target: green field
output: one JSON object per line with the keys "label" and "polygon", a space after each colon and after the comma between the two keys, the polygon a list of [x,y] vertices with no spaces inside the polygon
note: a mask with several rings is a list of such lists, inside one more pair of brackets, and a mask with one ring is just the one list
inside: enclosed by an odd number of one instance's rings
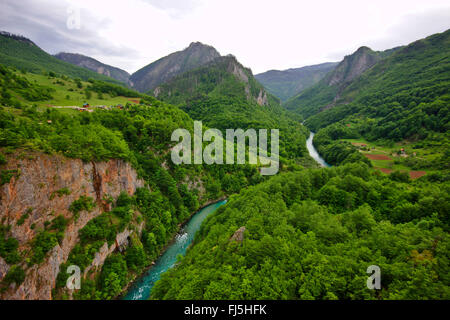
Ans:
{"label": "green field", "polygon": [[[81,107],[84,103],[88,103],[92,106],[99,105],[104,105],[108,106],[120,104],[133,103],[133,100],[139,100],[139,98],[125,97],[121,96],[113,97],[104,93],[100,99],[97,93],[93,92],[90,99],[87,99],[85,93],[85,88],[91,83],[82,81],[81,80],[82,88],[78,88],[76,82],[70,78],[64,79],[51,77],[39,74],[26,73],[25,75],[21,74],[19,75],[26,77],[31,82],[55,89],[52,93],[53,98],[48,100],[35,102],[38,107],[59,106],[77,106]],[[27,100],[18,94],[15,94],[16,98],[23,103],[27,103]]]}
{"label": "green field", "polygon": [[[423,163],[431,162],[432,161],[442,156],[445,149],[442,145],[442,140],[438,143],[434,143],[432,139],[428,139],[420,142],[401,141],[397,143],[389,143],[389,145],[369,141],[362,139],[340,139],[349,142],[359,148],[360,152],[366,155],[383,155],[392,159],[388,160],[369,159],[375,168],[388,169],[394,171],[424,171],[428,173],[436,171],[432,169],[423,168]],[[405,155],[401,157],[401,151],[402,147]],[[418,167],[417,162],[422,163],[422,165]]]}

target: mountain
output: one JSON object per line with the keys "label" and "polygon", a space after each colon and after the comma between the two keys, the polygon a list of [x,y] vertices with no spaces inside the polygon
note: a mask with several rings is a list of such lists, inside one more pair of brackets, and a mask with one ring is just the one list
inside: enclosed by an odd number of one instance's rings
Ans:
{"label": "mountain", "polygon": [[111,82],[120,83],[116,80],[111,78],[97,73],[60,60],[42,50],[32,41],[24,37],[11,34],[7,32],[0,32],[0,64],[7,66],[11,66],[21,70],[38,73],[47,72],[51,72],[76,78],[80,78],[87,81],[89,78]]}
{"label": "mountain", "polygon": [[154,62],[133,73],[130,78],[134,88],[142,92],[146,92],[155,88],[162,83],[170,80],[175,76],[205,64],[220,56],[220,54],[213,47],[197,42],[193,42],[184,50],[173,53]]}
{"label": "mountain", "polygon": [[80,54],[70,53],[66,53],[62,52],[55,55],[54,56],[58,59],[72,64],[81,67],[88,69],[95,72],[115,79],[125,84],[129,84],[129,80],[130,74],[124,70],[102,63],[95,59]]}
{"label": "mountain", "polygon": [[271,93],[280,98],[283,103],[290,98],[297,95],[306,89],[320,81],[326,74],[335,68],[339,64],[336,62],[328,62],[326,63],[298,68],[293,68],[281,71],[279,70],[272,70],[255,75],[255,78]]}
{"label": "mountain", "polygon": [[[427,170],[450,170],[449,140],[450,100],[450,30],[414,42],[405,47],[399,49],[367,70],[342,89],[332,108],[319,107],[316,111],[323,110],[308,118],[305,123],[312,131],[318,131],[313,142],[328,163],[337,164],[346,160],[341,147],[345,145],[344,139],[355,139],[360,143],[362,139],[364,145],[378,148],[384,155],[385,161],[374,161],[375,166],[385,165],[384,169],[392,171],[392,168],[419,170],[423,173]],[[311,113],[305,106],[297,110],[305,114]],[[352,147],[348,141],[346,147]],[[354,154],[363,154],[361,151]],[[369,159],[374,156],[368,155]]]}
{"label": "mountain", "polygon": [[322,109],[331,108],[340,96],[342,91],[354,80],[360,76],[365,71],[373,66],[379,61],[393,53],[396,50],[390,50],[382,52],[376,52],[367,47],[363,46],[352,54],[347,56],[330,72],[321,80],[317,84],[302,92],[298,95],[288,100],[284,105],[287,109],[297,111],[305,117],[308,117],[318,112]]}
{"label": "mountain", "polygon": [[266,92],[263,86],[258,82],[254,78],[251,70],[241,65],[233,55],[227,55],[229,56],[219,57],[208,63],[198,68],[179,75],[157,87],[153,91],[153,95],[159,99],[177,105],[186,101],[195,96],[208,96],[212,97],[227,96],[237,97],[243,100],[247,100],[260,106],[267,106],[270,100],[275,103],[278,103],[277,99]]}
{"label": "mountain", "polygon": [[239,128],[246,129],[253,128],[280,129],[280,155],[285,158],[294,158],[298,160],[302,158],[302,164],[308,165],[309,156],[305,147],[306,137],[308,133],[304,127],[300,125],[301,118],[286,111],[280,104],[278,99],[269,93],[265,89],[254,77],[251,70],[241,65],[233,55],[227,55],[216,59],[200,67],[184,73],[157,87],[153,91],[154,96],[162,101],[179,106],[183,110],[188,113],[191,118],[203,121],[206,126],[224,131],[229,128]]}
{"label": "mountain", "polygon": [[[72,107],[50,107],[67,94],[68,106],[75,106],[75,96],[89,88],[89,92],[113,99],[106,90],[122,90],[130,92],[115,92],[114,99],[134,98],[137,93],[122,86],[96,81],[82,82],[64,75],[36,74],[21,71],[0,65],[0,300],[99,299],[113,299],[158,258],[183,225],[199,208],[254,184],[262,179],[256,165],[236,166],[221,166],[220,173],[217,166],[176,165],[166,159],[175,143],[170,141],[173,130],[186,127],[192,133],[194,124],[191,118],[177,107],[163,103],[141,93],[139,104],[114,101],[123,104],[122,108],[107,108],[93,105],[83,112]],[[72,265],[79,267],[81,272],[81,290],[71,291],[66,285]],[[47,102],[39,107],[32,106],[42,98]],[[14,99],[21,103],[9,104]],[[115,286],[110,286],[112,278]]]}

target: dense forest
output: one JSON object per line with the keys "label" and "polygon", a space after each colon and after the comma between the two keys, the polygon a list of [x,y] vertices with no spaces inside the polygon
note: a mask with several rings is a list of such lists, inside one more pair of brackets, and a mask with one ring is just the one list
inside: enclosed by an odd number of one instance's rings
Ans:
{"label": "dense forest", "polygon": [[[394,178],[374,173],[366,164],[349,164],[335,168],[311,170],[282,174],[231,197],[227,205],[221,208],[203,224],[192,248],[178,266],[164,274],[153,290],[152,299],[424,299],[446,299],[450,298],[449,275],[449,183],[431,184],[426,180],[414,182],[399,182]],[[379,265],[382,271],[381,290],[367,290],[365,285],[367,277],[366,270],[370,265]],[[235,240],[232,236],[241,226],[245,226],[242,241]]]}
{"label": "dense forest", "polygon": [[[112,204],[113,209],[90,221],[80,232],[80,242],[71,252],[66,265],[77,264],[83,269],[89,264],[105,241],[111,243],[116,235],[127,227],[134,228],[144,220],[146,226],[141,237],[134,237],[131,245],[124,254],[118,253],[109,257],[97,278],[83,280],[82,291],[75,294],[76,299],[108,299],[117,296],[130,280],[159,255],[160,251],[172,238],[181,224],[205,202],[226,196],[263,180],[256,166],[246,165],[223,166],[193,165],[175,166],[170,159],[170,153],[165,152],[174,144],[170,139],[173,131],[179,127],[193,131],[193,120],[179,108],[158,101],[151,97],[142,95],[141,103],[137,105],[127,104],[124,109],[100,110],[90,113],[69,113],[52,108],[40,109],[35,106],[11,103],[11,96],[3,96],[0,112],[0,158],[2,166],[7,164],[8,157],[18,150],[27,153],[39,151],[49,154],[61,154],[69,158],[76,158],[85,161],[105,161],[109,159],[122,159],[131,163],[138,173],[147,182],[148,187],[140,189],[131,197],[124,193],[117,199],[104,199]],[[65,228],[73,220],[77,220],[81,211],[90,211],[96,205],[92,198],[82,197],[72,203],[69,209],[73,215],[69,220],[59,216],[39,232],[31,244],[31,255],[19,254],[17,241],[10,235],[7,224],[1,227],[0,256],[13,265],[2,285],[7,285],[12,282],[20,283],[24,277],[23,265],[33,266],[42,262],[46,255],[63,237]],[[1,67],[5,93],[29,89],[38,96],[46,94],[46,89],[28,82],[10,69]],[[93,80],[90,87],[93,92],[127,94],[129,89]],[[63,288],[68,275],[60,271],[54,297],[66,298]],[[20,174],[18,170],[0,170],[2,185],[8,183],[13,176]],[[186,184],[190,179],[199,180],[204,190],[194,189]],[[62,196],[71,190],[59,190],[55,196]]]}
{"label": "dense forest", "polygon": [[[209,127],[218,129],[224,132],[228,128],[241,128],[245,130],[250,128],[267,129],[280,129],[280,156],[285,159],[296,159],[298,163],[312,166],[305,145],[305,138],[308,134],[306,128],[300,125],[302,118],[296,114],[290,113],[281,107],[277,98],[265,92],[264,88],[256,80],[253,76],[251,70],[244,67],[233,56],[219,57],[204,66],[187,72],[172,79],[155,90],[158,99],[178,106],[188,114],[193,120],[201,120]],[[266,96],[266,101],[257,100],[264,95]]]}
{"label": "dense forest", "polygon": [[450,43],[450,30],[415,42],[396,51],[373,66],[345,88],[335,106],[310,117],[304,122],[310,129],[317,132],[313,142],[324,158],[331,164],[338,164],[356,160],[365,160],[354,146],[344,140],[349,139],[364,140],[386,146],[409,144],[417,156],[395,160],[406,168],[445,171],[448,177],[449,163],[449,130],[450,76],[448,72],[450,65],[449,47]]}

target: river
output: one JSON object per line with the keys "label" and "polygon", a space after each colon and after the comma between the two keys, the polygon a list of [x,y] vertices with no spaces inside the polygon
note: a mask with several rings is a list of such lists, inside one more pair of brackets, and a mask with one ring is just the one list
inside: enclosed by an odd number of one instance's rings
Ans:
{"label": "river", "polygon": [[196,212],[175,237],[175,240],[169,245],[161,256],[156,260],[155,264],[131,285],[123,299],[126,300],[147,300],[150,296],[151,291],[156,281],[160,279],[162,273],[163,273],[174,266],[177,260],[178,254],[185,255],[187,249],[194,239],[195,233],[199,230],[202,223],[208,216],[215,212],[218,208],[226,203],[226,199],[207,206]]}
{"label": "river", "polygon": [[310,134],[309,138],[307,140],[306,145],[309,153],[311,157],[323,167],[331,167],[331,165],[330,165],[321,157],[316,149],[313,144],[313,139],[315,134],[311,131]]}
{"label": "river", "polygon": [[[210,215],[215,212],[218,208],[226,203],[226,199],[205,207],[195,213],[185,226],[180,231],[175,237],[175,240],[169,245],[161,256],[156,260],[155,264],[131,285],[123,299],[126,300],[147,300],[150,296],[151,291],[156,281],[160,279],[162,273],[163,273],[174,266],[177,260],[177,256],[180,254],[185,255],[187,248],[192,242],[196,233],[199,229],[203,221]],[[314,133],[310,131],[310,135],[306,143],[309,154],[314,159],[323,167],[331,167],[318,153],[313,144]]]}

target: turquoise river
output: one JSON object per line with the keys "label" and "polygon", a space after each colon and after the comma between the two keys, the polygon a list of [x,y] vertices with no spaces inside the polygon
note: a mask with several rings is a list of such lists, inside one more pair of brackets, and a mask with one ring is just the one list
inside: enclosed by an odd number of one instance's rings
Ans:
{"label": "turquoise river", "polygon": [[177,261],[178,254],[185,255],[187,249],[194,239],[195,233],[199,230],[202,223],[208,216],[215,212],[218,208],[226,203],[226,199],[207,206],[195,213],[192,217],[176,236],[173,242],[168,246],[164,252],[156,261],[154,265],[132,284],[123,298],[125,300],[147,300],[150,296],[151,291],[156,281],[160,279],[161,275],[169,269],[173,267]]}

